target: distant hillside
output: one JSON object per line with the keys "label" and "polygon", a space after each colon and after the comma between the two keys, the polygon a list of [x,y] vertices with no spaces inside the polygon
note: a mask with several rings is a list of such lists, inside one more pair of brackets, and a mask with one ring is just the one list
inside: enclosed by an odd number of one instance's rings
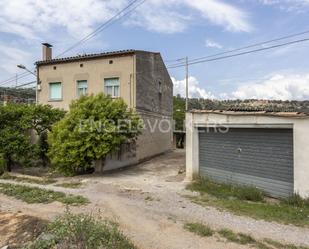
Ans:
{"label": "distant hillside", "polygon": [[35,90],[32,88],[18,88],[0,87],[0,102],[2,103],[5,101],[19,103],[28,103],[35,102]]}
{"label": "distant hillside", "polygon": [[[270,100],[258,100],[254,99],[240,100],[220,100],[200,99],[194,98],[189,100],[189,109],[208,109],[213,110],[217,109],[226,110],[234,110],[257,111],[283,111],[292,112],[292,111],[309,113],[309,100],[301,101],[292,101]],[[185,99],[178,96],[173,98],[177,98],[179,103],[179,101],[185,102]]]}

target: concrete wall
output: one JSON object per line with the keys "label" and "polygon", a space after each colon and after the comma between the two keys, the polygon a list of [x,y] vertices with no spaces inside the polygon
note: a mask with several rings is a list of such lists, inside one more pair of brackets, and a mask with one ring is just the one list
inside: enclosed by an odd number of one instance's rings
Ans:
{"label": "concrete wall", "polygon": [[[167,116],[172,116],[173,104],[173,84],[162,59],[159,53],[151,53],[138,52],[136,56],[136,109],[139,110],[151,112]],[[159,91],[159,85],[161,82],[161,94]]]}
{"label": "concrete wall", "polygon": [[[69,105],[71,101],[77,99],[77,80],[87,80],[88,84],[88,94],[96,94],[104,91],[104,78],[119,77],[120,79],[120,95],[130,107],[134,107],[133,98],[134,100],[134,85],[135,59],[135,55],[127,55],[125,56],[121,56],[78,61],[46,65],[41,65],[39,68],[39,76],[41,83],[41,89],[38,93],[38,102],[44,104],[49,104],[55,107],[67,110],[69,109]],[[62,100],[58,101],[53,101],[49,99],[49,82],[62,82]],[[110,60],[114,60],[112,64],[108,64]],[[83,67],[79,67],[82,63]]]}
{"label": "concrete wall", "polygon": [[294,144],[294,192],[299,194],[303,197],[309,197],[309,117],[287,117],[258,115],[233,115],[225,114],[201,113],[195,112],[197,113],[186,113],[186,132],[187,136],[186,141],[186,158],[187,180],[191,180],[195,177],[199,175],[199,160],[198,127],[216,127],[218,126],[245,128],[293,128]]}

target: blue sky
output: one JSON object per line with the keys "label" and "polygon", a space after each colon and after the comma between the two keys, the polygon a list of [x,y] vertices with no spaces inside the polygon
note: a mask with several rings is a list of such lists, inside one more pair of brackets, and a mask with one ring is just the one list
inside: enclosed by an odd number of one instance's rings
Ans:
{"label": "blue sky", "polygon": [[[132,48],[160,52],[168,65],[173,64],[172,60],[186,56],[192,59],[217,53],[291,34],[309,30],[309,0],[147,0],[130,15],[120,20],[89,41],[66,54],[70,55]],[[44,0],[0,0],[0,82],[22,72],[15,66],[21,63],[33,69],[33,63],[41,58],[41,42],[48,42],[54,45],[54,54],[57,55],[93,30],[128,4],[130,0]],[[309,99],[309,41],[298,44],[258,53],[190,66],[190,97],[218,98],[303,99]],[[169,70],[174,82],[175,93],[184,94],[184,67]],[[284,42],[309,37],[309,34],[281,41]],[[30,76],[17,81],[20,84],[35,79]]]}

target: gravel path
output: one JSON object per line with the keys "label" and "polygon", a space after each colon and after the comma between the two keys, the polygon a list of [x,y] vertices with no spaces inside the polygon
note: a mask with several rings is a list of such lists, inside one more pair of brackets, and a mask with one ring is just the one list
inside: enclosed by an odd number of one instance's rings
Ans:
{"label": "gravel path", "polygon": [[[222,212],[212,207],[206,208],[191,202],[183,196],[192,193],[185,190],[184,174],[179,174],[184,168],[184,152],[175,151],[134,167],[102,176],[95,175],[91,176],[74,177],[74,180],[81,180],[84,186],[79,189],[67,189],[48,185],[43,187],[74,194],[80,194],[89,198],[91,202],[88,206],[71,208],[73,212],[99,212],[104,216],[118,221],[121,227],[139,248],[177,249],[182,248],[248,248],[232,243],[226,243],[216,236],[209,238],[201,238],[184,230],[182,225],[186,222],[201,222],[215,229],[229,228],[237,232],[247,233],[258,239],[269,238],[283,242],[309,246],[309,229],[248,218],[234,215],[227,212]],[[64,210],[64,206],[60,203],[44,204],[27,204],[0,194],[0,210],[20,211],[30,214],[34,214],[43,218],[52,218]],[[63,178],[58,181],[69,181]],[[1,180],[0,182],[9,182]]]}

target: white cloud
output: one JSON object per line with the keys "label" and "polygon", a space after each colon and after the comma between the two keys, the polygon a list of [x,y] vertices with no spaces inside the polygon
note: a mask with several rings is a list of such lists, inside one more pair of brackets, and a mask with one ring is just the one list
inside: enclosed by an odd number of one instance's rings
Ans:
{"label": "white cloud", "polygon": [[248,32],[252,30],[252,28],[248,21],[248,14],[245,12],[229,4],[223,2],[219,0],[184,0],[188,5],[192,7],[201,12],[203,16],[213,23],[217,25],[224,26],[227,30],[232,31],[239,31]]}
{"label": "white cloud", "polygon": [[[192,98],[197,98],[214,99],[215,97],[211,92],[207,92],[206,90],[201,88],[198,81],[195,77],[191,76],[189,78],[189,97]],[[185,79],[181,80],[176,80],[176,79],[172,77],[172,79],[174,86],[174,95],[180,94],[183,97],[185,97],[186,93],[186,81]]]}
{"label": "white cloud", "polygon": [[[102,23],[107,20],[129,4],[130,0],[107,0],[103,1],[99,0],[47,0],[43,1],[33,0],[0,0],[0,32],[5,32],[13,34],[29,39],[39,38],[44,34],[46,35],[54,29],[64,28],[72,37],[79,38],[93,30],[97,25]],[[218,25],[230,31],[251,31],[251,26],[248,20],[247,14],[243,11],[231,5],[218,0],[148,0],[136,9],[131,16],[125,17],[124,22],[131,25],[140,26],[148,30],[157,32],[170,33],[180,32],[186,29],[190,23],[197,15],[208,20],[212,24]]]}
{"label": "white cloud", "polygon": [[108,19],[120,9],[124,7],[127,2],[126,0],[107,1],[91,0],[79,0],[78,2],[74,0],[47,0],[43,1],[31,0],[2,0],[0,3],[0,31],[14,34],[28,39],[32,39],[36,37],[40,34],[45,34],[51,31],[54,27],[58,28],[62,27],[66,29],[69,34],[74,37],[79,37],[90,32],[95,24],[102,22]]}
{"label": "white cloud", "polygon": [[[207,91],[201,87],[197,79],[193,76],[189,77],[189,97],[199,98],[222,99],[258,99],[281,100],[304,100],[309,99],[309,74],[275,74],[277,75],[270,76],[261,82],[257,83],[253,81],[249,81],[241,85],[234,90],[230,92],[223,92],[217,95]],[[174,95],[180,94],[181,96],[185,97],[185,80],[177,80],[172,77],[172,80],[174,84]]]}
{"label": "white cloud", "polygon": [[309,0],[258,0],[260,3],[265,5],[278,7],[280,9],[286,11],[303,12],[305,7],[306,8],[309,7]]}
{"label": "white cloud", "polygon": [[[229,31],[236,32],[248,32],[252,30],[252,27],[248,19],[248,14],[230,4],[225,3],[220,0],[148,0],[145,4],[138,8],[132,19],[130,19],[127,23],[140,26],[152,31],[167,33],[174,33],[183,31],[189,26],[190,22],[197,17],[201,17],[207,20],[214,25],[220,26]],[[186,11],[182,11],[179,9],[187,9]]]}
{"label": "white cloud", "polygon": [[216,42],[209,39],[207,39],[205,43],[206,47],[213,48],[221,49],[223,48],[222,45]]}
{"label": "white cloud", "polygon": [[250,98],[259,99],[298,100],[304,100],[309,98],[309,74],[301,75],[282,75],[278,74],[268,79],[261,83],[249,82],[239,87],[234,91],[231,94],[227,93],[221,95],[221,98],[246,99],[252,99]]}
{"label": "white cloud", "polygon": [[26,63],[30,61],[31,61],[31,53],[25,51],[20,49],[14,48],[10,46],[3,44],[0,43],[0,49],[1,53],[0,62],[0,70],[2,70],[8,72],[12,74],[17,72],[17,65],[21,63]]}

